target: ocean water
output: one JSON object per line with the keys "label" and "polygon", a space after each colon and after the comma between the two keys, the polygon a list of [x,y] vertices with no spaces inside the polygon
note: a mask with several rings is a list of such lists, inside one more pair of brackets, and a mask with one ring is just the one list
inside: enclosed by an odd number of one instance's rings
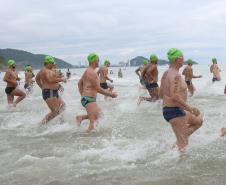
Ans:
{"label": "ocean water", "polygon": [[[4,90],[6,84],[2,81],[3,73],[0,73],[0,185],[7,185],[124,185],[226,185],[226,138],[219,138],[219,129],[226,125],[226,97],[223,93],[226,81],[224,68],[222,72],[222,81],[212,84],[208,66],[196,65],[193,72],[198,75],[202,74],[204,78],[192,80],[196,90],[194,97],[190,98],[188,103],[201,109],[204,115],[204,122],[202,128],[192,135],[185,153],[181,157],[176,150],[172,150],[171,146],[175,141],[175,137],[169,124],[162,117],[160,102],[153,103],[143,102],[137,107],[137,100],[139,95],[147,95],[146,91],[139,88],[139,82],[135,72],[135,68],[128,68],[122,71],[124,76],[122,80],[117,78],[117,68],[112,68],[114,74],[109,76],[114,80],[115,90],[119,94],[118,98],[105,101],[102,95],[98,95],[98,104],[102,108],[104,116],[99,122],[96,132],[90,134],[84,133],[89,121],[83,122],[80,128],[75,125],[75,115],[86,113],[80,103],[80,97],[77,87],[78,80],[84,69],[76,69],[72,71],[72,78],[64,86],[65,90],[62,97],[66,103],[66,110],[63,115],[64,124],[58,116],[46,126],[40,128],[37,124],[45,115],[49,111],[41,96],[41,91],[36,84],[33,93],[12,110],[8,110]],[[159,79],[168,66],[160,66]]]}

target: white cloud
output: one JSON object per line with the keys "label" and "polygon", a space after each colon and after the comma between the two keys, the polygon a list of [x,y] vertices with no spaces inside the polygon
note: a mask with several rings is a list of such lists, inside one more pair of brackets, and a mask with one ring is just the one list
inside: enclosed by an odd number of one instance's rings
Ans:
{"label": "white cloud", "polygon": [[[1,18],[0,23],[2,27],[0,31],[0,38],[1,48],[13,48],[22,49],[36,53],[47,53],[64,59],[75,64],[82,61],[86,60],[86,55],[90,52],[97,52],[104,58],[109,58],[116,62],[140,55],[148,56],[154,52],[161,58],[165,58],[166,52],[170,47],[179,47],[192,57],[200,58],[200,60],[205,60],[210,56],[205,52],[211,50],[216,55],[222,55],[226,48],[226,39],[224,31],[226,27],[226,22],[224,21],[226,17],[226,0],[215,1],[207,0],[208,1],[194,0],[189,1],[171,0],[170,2],[162,0],[157,1],[137,0],[126,0],[122,1],[118,0],[111,1],[97,0],[85,0],[81,1],[75,0],[52,0],[48,1],[40,0],[0,0],[2,8],[0,14]],[[221,57],[226,60],[226,57]]]}

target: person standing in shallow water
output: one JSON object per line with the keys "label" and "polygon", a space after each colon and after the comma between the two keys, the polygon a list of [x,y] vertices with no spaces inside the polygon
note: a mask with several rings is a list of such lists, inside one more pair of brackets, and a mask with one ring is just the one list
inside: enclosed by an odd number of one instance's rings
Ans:
{"label": "person standing in shallow water", "polygon": [[210,68],[210,72],[213,73],[212,83],[213,82],[222,80],[221,79],[220,73],[221,71],[217,64],[217,59],[215,58],[212,59],[212,64]]}
{"label": "person standing in shallow water", "polygon": [[187,100],[187,86],[184,80],[179,73],[179,69],[183,66],[183,55],[181,51],[175,48],[173,48],[168,51],[167,55],[170,62],[169,69],[166,71],[164,73],[161,80],[160,92],[160,96],[163,100],[163,116],[166,121],[170,123],[177,139],[175,146],[177,146],[179,151],[182,152],[188,144],[188,140],[191,135],[198,129],[202,126],[203,119],[202,116],[197,108],[189,106],[186,102]]}
{"label": "person standing in shallow water", "polygon": [[[8,69],[6,71],[5,75],[3,79],[7,84],[6,89],[5,87],[5,92],[7,96],[8,105],[11,107],[12,106],[16,107],[15,106],[26,97],[26,95],[23,91],[18,88],[18,82],[16,81],[20,81],[20,79],[16,70],[16,66],[15,61],[11,59],[11,60],[8,61]],[[14,96],[18,96],[18,97],[14,102]]]}
{"label": "person standing in shallow water", "polygon": [[98,106],[96,102],[96,97],[98,92],[99,93],[113,98],[117,97],[117,93],[106,90],[102,88],[101,87],[99,78],[95,70],[98,66],[99,62],[99,58],[97,54],[93,53],[90,53],[87,58],[89,63],[89,66],[83,74],[78,83],[78,88],[81,95],[81,102],[82,106],[86,109],[87,114],[85,115],[80,115],[76,116],[77,125],[80,126],[81,122],[86,119],[89,119],[90,122],[88,127],[86,131],[89,132],[93,131],[95,128],[94,124],[99,118],[101,114],[101,110]]}
{"label": "person standing in shallow water", "polygon": [[51,56],[46,56],[44,60],[44,67],[40,70],[36,76],[36,81],[38,85],[42,90],[42,94],[43,98],[48,106],[50,110],[50,114],[49,112],[40,123],[40,125],[43,125],[47,123],[58,115],[65,109],[65,105],[64,101],[60,98],[58,93],[59,85],[60,82],[66,82],[66,78],[62,77],[59,77],[53,69],[55,66],[55,59]]}
{"label": "person standing in shallow water", "polygon": [[192,82],[192,78],[199,78],[203,77],[201,75],[197,76],[195,76],[193,75],[193,71],[192,67],[193,63],[192,59],[189,59],[188,62],[188,64],[185,68],[182,73],[185,77],[185,81],[187,85],[188,90],[191,96],[193,96],[195,89]]}
{"label": "person standing in shallow water", "polygon": [[158,77],[158,71],[157,67],[158,57],[154,54],[153,53],[150,57],[150,63],[145,66],[141,73],[141,79],[145,79],[145,85],[147,90],[148,90],[150,97],[139,97],[138,104],[138,106],[141,102],[142,101],[146,101],[153,102],[159,99],[159,94]]}
{"label": "person standing in shallow water", "polygon": [[119,68],[118,74],[118,78],[123,78],[123,76],[121,68]]}

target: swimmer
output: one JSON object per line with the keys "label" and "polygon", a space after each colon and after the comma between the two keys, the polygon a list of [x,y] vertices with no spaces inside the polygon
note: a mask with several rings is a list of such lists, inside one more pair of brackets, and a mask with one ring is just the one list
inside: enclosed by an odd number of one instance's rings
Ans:
{"label": "swimmer", "polygon": [[71,77],[71,73],[68,67],[66,74],[67,79],[69,79]]}
{"label": "swimmer", "polygon": [[150,63],[143,68],[141,75],[141,79],[145,79],[146,83],[146,87],[149,93],[150,97],[139,97],[138,104],[139,105],[143,100],[151,102],[155,101],[159,99],[159,94],[158,77],[158,71],[157,67],[158,57],[154,54],[153,53],[150,57]]}
{"label": "swimmer", "polygon": [[26,65],[25,68],[25,83],[24,88],[26,91],[27,95],[31,93],[33,86],[33,82],[34,84],[33,78],[35,75],[33,74],[31,65]]}
{"label": "swimmer", "polygon": [[44,67],[40,70],[36,76],[36,81],[38,85],[42,90],[42,95],[44,100],[48,106],[50,110],[50,114],[49,112],[40,123],[40,125],[42,125],[46,124],[51,120],[64,111],[65,107],[65,105],[64,101],[60,98],[58,93],[59,83],[62,82],[66,82],[66,78],[62,77],[60,77],[52,70],[55,66],[55,59],[51,56],[46,56],[44,60]]}
{"label": "swimmer", "polygon": [[79,92],[81,96],[81,102],[82,106],[86,109],[87,114],[85,115],[80,115],[76,116],[76,120],[79,127],[81,123],[84,119],[89,119],[90,122],[88,127],[86,131],[89,133],[95,129],[95,122],[100,118],[101,114],[101,110],[98,106],[96,102],[96,97],[98,92],[99,93],[113,98],[117,97],[117,93],[116,92],[112,92],[105,89],[101,88],[100,84],[100,80],[95,70],[98,66],[99,62],[99,58],[97,54],[93,53],[89,54],[87,58],[89,63],[89,66],[83,74],[81,78],[78,83],[78,86]]}
{"label": "swimmer", "polygon": [[[14,60],[10,59],[8,62],[8,69],[6,71],[5,75],[3,79],[7,84],[6,89],[5,87],[5,92],[7,96],[7,99],[9,107],[15,106],[14,107],[26,97],[26,95],[23,91],[19,89],[18,85],[18,81],[20,81],[20,79],[16,70],[16,64]],[[14,101],[14,96],[15,96],[19,97]]]}
{"label": "swimmer", "polygon": [[193,96],[195,90],[194,86],[192,82],[192,78],[199,78],[203,77],[201,75],[197,76],[193,75],[193,71],[192,67],[193,63],[192,59],[190,59],[188,60],[188,64],[185,68],[182,73],[185,77],[185,81],[187,85],[188,90],[191,96]]}
{"label": "swimmer", "polygon": [[188,140],[191,135],[198,129],[202,126],[203,118],[198,109],[194,107],[192,107],[186,103],[187,99],[187,86],[181,75],[179,73],[179,69],[182,67],[184,58],[182,52],[176,48],[172,48],[167,53],[170,64],[168,70],[164,72],[163,76],[162,76],[159,96],[163,99],[163,116],[166,121],[170,123],[173,130],[175,134],[177,140],[176,144],[180,152],[183,152],[188,144]]}
{"label": "swimmer", "polygon": [[[97,73],[99,75],[100,79],[100,84],[101,88],[108,90],[111,92],[113,91],[114,87],[112,84],[113,82],[113,80],[108,77],[108,68],[110,67],[110,63],[109,60],[105,60],[104,65],[101,67],[100,68]],[[111,84],[106,82],[108,81],[107,80],[111,82]],[[108,96],[105,96],[105,100],[107,97]]]}
{"label": "swimmer", "polygon": [[118,72],[118,78],[123,78],[123,76],[121,68],[120,68]]}
{"label": "swimmer", "polygon": [[220,81],[221,79],[220,73],[221,71],[217,64],[217,59],[215,58],[212,59],[212,64],[210,68],[210,72],[214,74],[213,75],[212,82],[214,83],[216,81]]}

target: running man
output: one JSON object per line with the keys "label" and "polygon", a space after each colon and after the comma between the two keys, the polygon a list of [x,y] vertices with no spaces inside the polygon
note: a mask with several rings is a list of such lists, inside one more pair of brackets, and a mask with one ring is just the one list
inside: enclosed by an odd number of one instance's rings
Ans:
{"label": "running man", "polygon": [[157,67],[158,57],[154,54],[153,53],[150,57],[150,62],[147,66],[146,64],[144,68],[142,71],[141,75],[141,79],[145,79],[146,83],[146,87],[149,93],[150,97],[139,97],[138,106],[143,100],[152,102],[158,100],[159,98],[159,87],[157,81],[158,83],[158,71]]}
{"label": "running man", "polygon": [[167,53],[170,64],[168,70],[164,72],[161,81],[160,92],[160,96],[163,100],[163,116],[166,121],[170,123],[177,139],[175,146],[177,146],[179,151],[182,152],[188,144],[189,136],[202,126],[203,119],[199,111],[197,108],[189,106],[186,102],[187,100],[187,86],[181,75],[179,74],[179,70],[183,64],[183,55],[181,51],[175,48],[171,48]]}
{"label": "running man", "polygon": [[217,64],[217,59],[215,58],[212,59],[212,64],[210,68],[210,72],[213,73],[213,77],[212,82],[218,81],[222,80],[221,79],[220,73],[221,71]]}
{"label": "running man", "polygon": [[24,89],[26,90],[27,94],[31,93],[31,92],[33,85],[33,81],[34,83],[33,79],[34,75],[32,71],[32,67],[30,65],[26,65],[25,68],[25,82]]}
{"label": "running man", "polygon": [[195,90],[195,86],[194,88],[192,81],[192,78],[201,78],[202,76],[203,75],[195,76],[193,75],[193,71],[192,67],[193,63],[192,59],[190,59],[188,60],[188,64],[185,68],[182,73],[185,77],[185,81],[187,85],[188,90],[190,94],[190,96],[193,96]]}
{"label": "running man", "polygon": [[[107,83],[107,80],[111,82],[112,83],[113,83],[113,80],[108,77],[108,68],[110,67],[110,63],[109,60],[105,60],[104,65],[101,67],[100,68],[97,73],[99,75],[100,79],[100,84],[101,88],[108,90],[111,92],[112,92],[114,87],[113,85],[109,83]],[[106,95],[105,98],[106,100]]]}
{"label": "running man", "polygon": [[99,78],[95,70],[98,66],[99,62],[99,58],[97,54],[93,53],[89,54],[87,58],[89,63],[89,66],[83,74],[81,78],[78,83],[78,88],[81,95],[81,103],[83,107],[85,107],[87,113],[86,115],[82,115],[76,116],[76,120],[79,127],[81,123],[84,119],[89,119],[90,122],[88,127],[86,131],[90,132],[95,129],[94,123],[97,121],[101,114],[101,110],[98,106],[96,102],[96,98],[97,94],[98,93],[114,98],[118,95],[114,92],[109,91],[105,89],[101,88]]}
{"label": "running man", "polygon": [[[16,65],[14,60],[10,59],[8,62],[8,69],[6,71],[5,75],[3,79],[7,84],[6,89],[5,87],[5,92],[7,96],[7,99],[9,107],[13,107],[12,106],[16,107],[16,105],[26,97],[26,95],[23,91],[18,88],[18,82],[16,81],[20,81],[20,79],[16,70]],[[15,96],[19,97],[14,101],[14,96]]]}
{"label": "running man", "polygon": [[40,70],[36,76],[36,79],[35,79],[37,83],[42,90],[42,94],[43,98],[48,106],[51,112],[47,114],[41,122],[40,125],[42,125],[46,124],[51,120],[61,113],[65,108],[65,104],[63,100],[59,97],[58,93],[59,83],[62,82],[66,82],[66,78],[62,77],[59,77],[53,70],[53,69],[55,66],[55,59],[51,56],[46,56],[44,62],[44,67]]}
{"label": "running man", "polygon": [[140,80],[140,84],[144,87],[146,86],[145,78],[144,80],[141,75],[146,65],[149,63],[148,60],[145,59],[143,62],[143,65],[139,66],[140,67],[136,69],[135,72],[138,76]]}

